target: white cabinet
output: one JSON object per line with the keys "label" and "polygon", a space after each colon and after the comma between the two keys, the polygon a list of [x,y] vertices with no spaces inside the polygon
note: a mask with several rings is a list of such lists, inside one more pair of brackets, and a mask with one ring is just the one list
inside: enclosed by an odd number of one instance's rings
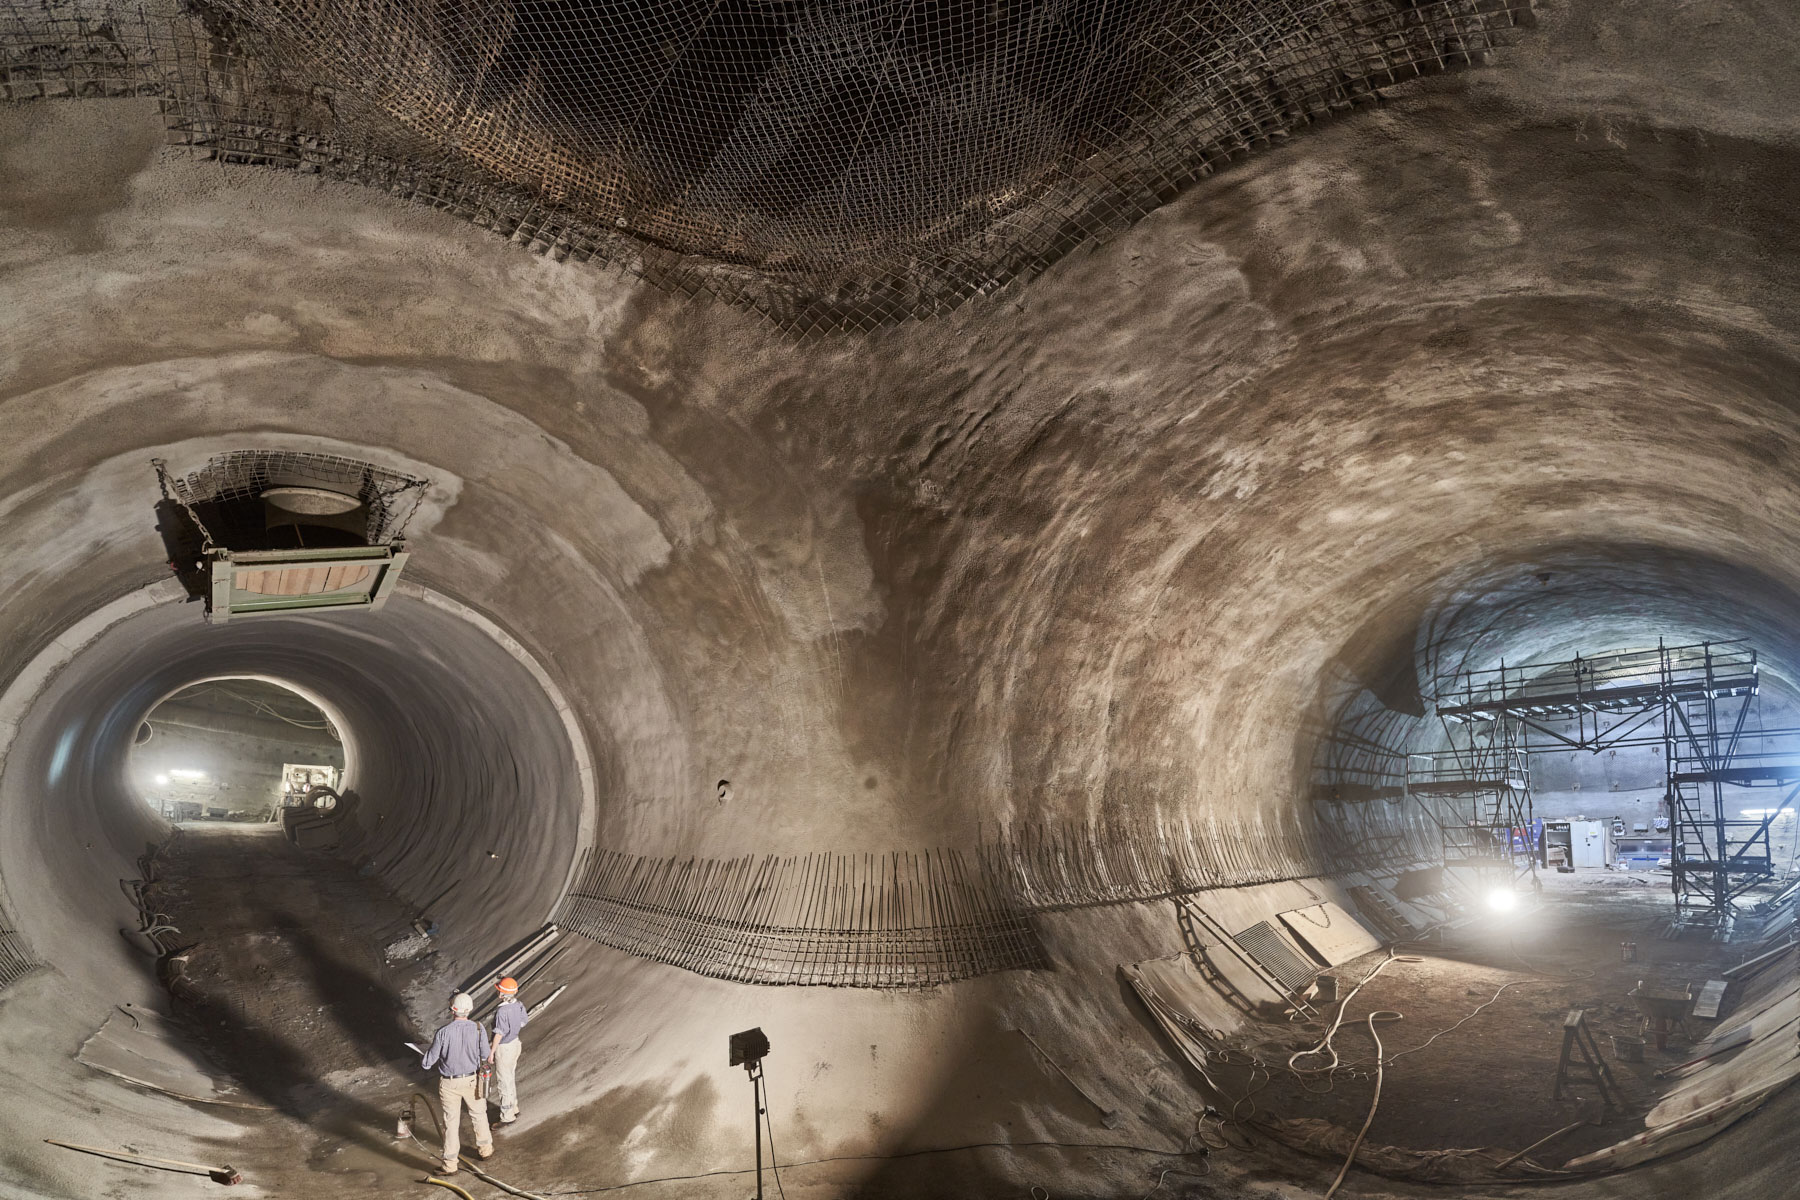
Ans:
{"label": "white cabinet", "polygon": [[1608,866],[1613,858],[1612,834],[1609,823],[1598,821],[1571,821],[1572,865],[1578,868],[1598,868]]}

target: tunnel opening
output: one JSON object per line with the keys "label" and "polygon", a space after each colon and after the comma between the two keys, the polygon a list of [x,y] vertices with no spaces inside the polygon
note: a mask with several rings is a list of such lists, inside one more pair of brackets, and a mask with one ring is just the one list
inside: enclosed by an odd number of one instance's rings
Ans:
{"label": "tunnel opening", "polygon": [[[1724,859],[1753,906],[1794,856],[1784,819],[1800,747],[1793,739],[1796,598],[1789,585],[1708,552],[1624,543],[1549,546],[1526,558],[1488,563],[1420,589],[1350,639],[1322,686],[1318,722],[1302,734],[1301,751],[1324,851],[1340,867],[1432,865],[1445,873],[1444,920],[1477,907],[1508,879],[1535,893],[1531,872],[1573,865],[1568,821],[1581,822],[1597,849],[1582,854],[1583,866],[1682,872],[1681,829],[1688,828],[1687,858],[1705,868]],[[1688,885],[1671,886],[1684,920],[1728,928],[1732,916],[1714,878],[1710,904]],[[1701,824],[1710,825],[1710,852],[1699,843]],[[1731,826],[1720,854],[1719,820]]]}
{"label": "tunnel opening", "polygon": [[[1564,1172],[1609,1169],[1663,1154],[1695,1112],[1737,1090],[1767,1085],[1751,1064],[1723,1067],[1796,998],[1794,980],[1779,970],[1796,928],[1795,800],[1800,797],[1800,742],[1793,680],[1795,595],[1789,586],[1715,554],[1653,545],[1557,546],[1439,580],[1395,604],[1350,640],[1325,677],[1320,722],[1301,743],[1323,852],[1352,901],[1352,912],[1388,949],[1346,967],[1307,962],[1287,1017],[1303,1026],[1298,1037],[1267,1028],[1248,1053],[1269,1072],[1242,1082],[1291,1146],[1346,1151],[1358,1125],[1380,1142],[1393,1173],[1409,1178],[1445,1147],[1525,1145],[1547,1134]],[[1381,1073],[1389,1084],[1380,1119],[1337,1097],[1331,1082]],[[1484,1169],[1505,1174],[1522,1160],[1494,1154]]]}
{"label": "tunnel opening", "polygon": [[[77,648],[30,703],[0,770],[0,870],[24,977],[7,992],[8,1021],[80,1047],[76,1066],[183,1105],[161,1117],[180,1127],[194,1104],[277,1124],[279,1138],[380,1169],[411,1161],[393,1142],[394,1099],[416,1084],[417,1059],[405,1045],[429,1037],[446,997],[485,961],[544,927],[579,855],[588,799],[578,748],[527,654],[479,615],[421,591],[395,597],[379,618],[269,614],[250,621],[206,624],[167,587],[64,635]],[[34,993],[31,966],[53,962],[57,990]]]}
{"label": "tunnel opening", "polygon": [[307,697],[276,682],[256,678],[214,679],[185,687],[158,703],[141,725],[131,750],[130,777],[141,798],[161,817],[172,822],[225,821],[279,830],[284,809],[307,809],[325,814],[337,806],[347,762],[342,737],[327,713]]}
{"label": "tunnel opening", "polygon": [[1469,880],[1464,890],[1511,908],[1521,888],[1541,894],[1538,872],[1633,871],[1664,885],[1676,932],[1691,926],[1729,940],[1741,918],[1779,900],[1795,863],[1792,823],[1800,760],[1793,693],[1778,677],[1763,674],[1756,649],[1747,639],[1682,645],[1668,643],[1450,676],[1434,689],[1438,722],[1407,755],[1406,789],[1442,834],[1446,871],[1461,870]]}

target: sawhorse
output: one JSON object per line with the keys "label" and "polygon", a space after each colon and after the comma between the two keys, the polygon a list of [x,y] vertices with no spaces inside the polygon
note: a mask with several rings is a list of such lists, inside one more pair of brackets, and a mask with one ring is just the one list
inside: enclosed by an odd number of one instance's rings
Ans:
{"label": "sawhorse", "polygon": [[1553,1099],[1561,1099],[1565,1083],[1572,1082],[1569,1077],[1574,1057],[1578,1054],[1599,1091],[1603,1104],[1616,1109],[1622,1109],[1616,1082],[1609,1068],[1601,1057],[1597,1042],[1586,1024],[1584,1009],[1575,1008],[1566,1013],[1563,1029],[1563,1040],[1553,1088]]}

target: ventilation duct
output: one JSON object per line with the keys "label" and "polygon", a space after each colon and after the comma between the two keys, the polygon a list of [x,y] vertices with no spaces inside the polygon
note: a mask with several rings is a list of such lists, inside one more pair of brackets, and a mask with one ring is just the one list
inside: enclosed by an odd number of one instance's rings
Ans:
{"label": "ventilation duct", "polygon": [[351,459],[325,454],[245,450],[212,457],[199,471],[176,478],[159,459],[155,464],[163,494],[160,523],[171,563],[193,596],[205,599],[209,618],[218,623],[236,616],[325,608],[379,610],[394,591],[408,555],[402,535],[429,482]]}

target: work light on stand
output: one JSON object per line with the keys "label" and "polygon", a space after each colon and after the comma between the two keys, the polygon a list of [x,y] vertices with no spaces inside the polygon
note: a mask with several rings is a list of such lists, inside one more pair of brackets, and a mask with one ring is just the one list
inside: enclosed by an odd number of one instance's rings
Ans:
{"label": "work light on stand", "polygon": [[763,1080],[762,1059],[770,1052],[770,1043],[760,1027],[731,1035],[729,1040],[730,1066],[743,1065],[753,1085],[753,1129],[755,1140],[756,1179],[757,1183],[756,1200],[763,1200],[761,1141],[762,1120],[766,1110],[766,1093]]}

